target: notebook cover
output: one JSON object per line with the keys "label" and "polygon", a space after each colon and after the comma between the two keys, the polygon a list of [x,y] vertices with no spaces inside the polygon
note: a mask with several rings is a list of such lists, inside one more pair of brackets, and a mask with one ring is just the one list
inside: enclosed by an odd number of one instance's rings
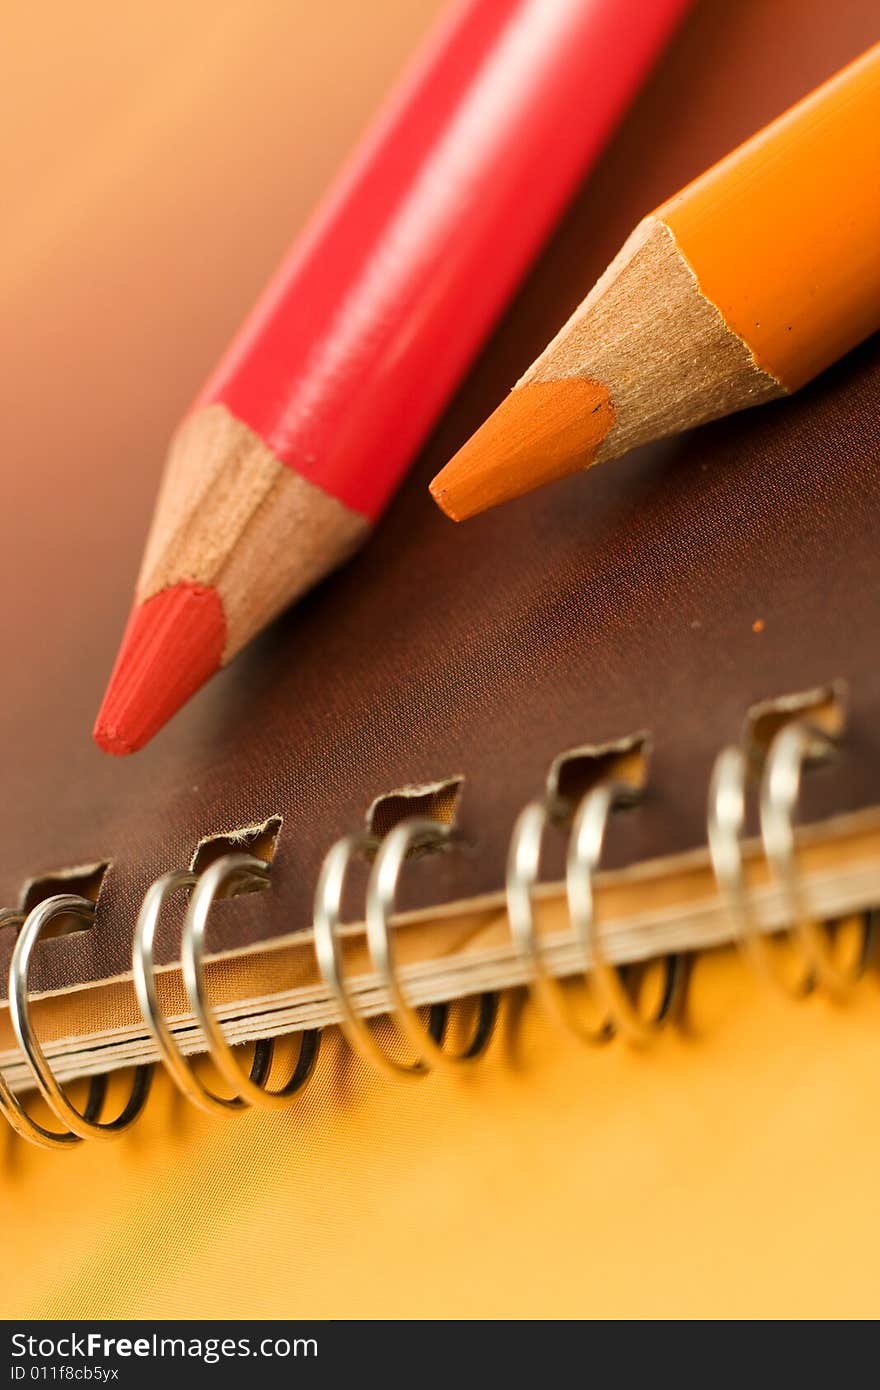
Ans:
{"label": "notebook cover", "polygon": [[[436,431],[368,548],[236,660],[140,755],[116,762],[92,747],[88,731],[122,630],[168,433],[436,5],[384,2],[369,43],[333,29],[324,14],[291,46],[293,19],[274,8],[202,31],[194,10],[174,49],[120,56],[92,110],[86,34],[82,68],[48,93],[46,127],[35,125],[12,182],[22,193],[1,233],[9,335],[4,355],[7,533],[0,551],[6,659],[0,733],[4,786],[0,902],[15,904],[28,877],[110,859],[94,927],[40,946],[31,976],[34,989],[60,988],[128,971],[136,909],[149,882],[167,868],[188,864],[201,837],[283,815],[271,893],[218,905],[210,943],[220,948],[307,925],[321,856],[338,835],[358,827],[373,797],[406,784],[465,774],[458,822],[473,851],[412,868],[401,905],[463,898],[501,886],[509,831],[521,805],[541,790],[550,761],[562,750],[648,728],[655,745],[649,799],[609,836],[609,864],[681,850],[705,841],[705,793],[714,753],[737,734],[751,702],[841,677],[849,682],[851,719],[844,756],[811,779],[804,810],[811,819],[876,802],[880,785],[877,401],[880,397],[880,345],[868,343],[796,397],[639,452],[457,528],[442,517],[427,496],[428,479],[486,415],[591,285],[640,215],[880,36],[875,4],[745,0],[698,5]],[[300,72],[334,71],[334,82],[290,82],[291,53]],[[159,941],[159,960],[176,955],[172,920]],[[5,979],[12,937],[0,933],[0,979]]]}

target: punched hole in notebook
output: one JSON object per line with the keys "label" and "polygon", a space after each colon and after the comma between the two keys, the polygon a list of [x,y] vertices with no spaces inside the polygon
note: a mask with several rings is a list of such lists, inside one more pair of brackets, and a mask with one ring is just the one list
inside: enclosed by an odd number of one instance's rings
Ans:
{"label": "punched hole in notebook", "polygon": [[561,754],[551,764],[545,784],[545,798],[550,818],[554,824],[564,827],[568,826],[583,798],[598,785],[610,779],[622,788],[626,801],[636,801],[646,785],[651,747],[650,738],[646,730],[608,743],[576,747]]}
{"label": "punched hole in notebook", "polygon": [[[231,853],[248,853],[270,865],[274,858],[283,821],[281,815],[272,815],[264,821],[204,836],[199,842],[189,867],[198,875],[216,861]],[[255,880],[237,891],[243,893],[263,891],[269,885]]]}
{"label": "punched hole in notebook", "polygon": [[846,687],[844,681],[836,680],[826,685],[799,692],[786,694],[754,704],[747,712],[742,735],[742,744],[752,775],[761,774],[770,747],[777,734],[788,724],[803,721],[818,735],[809,750],[808,765],[824,762],[833,754],[835,741],[843,734],[846,723]]}
{"label": "punched hole in notebook", "polygon": [[[28,879],[23,885],[19,901],[21,912],[28,913],[43,901],[58,895],[72,895],[84,898],[89,902],[97,904],[111,861],[103,860],[91,863],[55,869]],[[88,931],[93,923],[81,915],[70,913],[55,918],[47,926],[41,935],[43,940]]]}
{"label": "punched hole in notebook", "polygon": [[[402,822],[415,818],[429,821],[455,830],[464,780],[463,775],[455,775],[428,783],[407,785],[376,797],[368,808],[365,818],[365,826],[368,840],[363,852],[367,859],[373,860],[382,840]],[[442,851],[443,844],[435,840],[414,843],[409,851],[408,858]]]}

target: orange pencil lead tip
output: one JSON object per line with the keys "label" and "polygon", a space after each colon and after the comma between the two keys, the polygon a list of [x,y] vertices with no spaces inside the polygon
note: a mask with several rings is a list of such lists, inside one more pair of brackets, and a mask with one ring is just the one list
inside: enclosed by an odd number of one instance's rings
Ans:
{"label": "orange pencil lead tip", "polygon": [[516,387],[433,480],[429,491],[437,504],[452,520],[461,521],[590,465],[598,447],[615,421],[607,390],[598,382],[578,377],[541,382],[532,382]]}
{"label": "orange pencil lead tip", "polygon": [[133,607],[93,732],[94,741],[106,752],[120,756],[142,748],[220,665],[226,637],[226,621],[220,597],[213,587],[191,583],[181,583],[165,589]]}

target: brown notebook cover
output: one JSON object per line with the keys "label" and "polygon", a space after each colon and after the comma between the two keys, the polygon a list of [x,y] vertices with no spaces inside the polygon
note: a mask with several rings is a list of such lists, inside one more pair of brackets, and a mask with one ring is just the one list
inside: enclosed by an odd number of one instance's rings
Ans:
{"label": "brown notebook cover", "polygon": [[[494,405],[589,287],[641,214],[880,36],[873,0],[827,5],[820,0],[699,4],[439,426],[368,547],[238,659],[142,754],[115,762],[93,748],[88,733],[122,628],[168,432],[433,7],[382,6],[389,39],[374,52],[342,48],[335,84],[298,92],[273,68],[230,155],[226,130],[201,129],[198,89],[181,109],[158,107],[133,155],[100,145],[73,193],[58,180],[3,231],[15,342],[6,346],[7,533],[0,551],[6,663],[0,734],[5,806],[0,864],[0,903],[17,904],[27,878],[109,859],[94,926],[39,946],[31,979],[36,992],[127,972],[136,910],[149,883],[164,870],[189,863],[201,837],[283,815],[270,893],[218,905],[211,945],[236,945],[307,925],[320,860],[337,835],[358,828],[372,799],[397,787],[464,773],[458,824],[474,850],[410,874],[402,904],[459,899],[501,886],[510,827],[521,805],[541,790],[550,761],[563,750],[648,728],[655,746],[648,800],[610,836],[608,863],[630,862],[704,843],[707,778],[717,749],[737,736],[750,703],[843,677],[849,685],[851,719],[843,755],[809,782],[804,815],[815,819],[880,800],[879,343],[871,341],[796,397],[639,452],[456,528],[429,501],[427,481]],[[225,80],[246,91],[255,67],[286,38],[281,15],[276,28],[233,54]],[[302,130],[324,131],[323,159],[297,167]],[[175,958],[174,921],[168,922],[157,958]],[[12,938],[0,933],[0,979],[5,981]]]}

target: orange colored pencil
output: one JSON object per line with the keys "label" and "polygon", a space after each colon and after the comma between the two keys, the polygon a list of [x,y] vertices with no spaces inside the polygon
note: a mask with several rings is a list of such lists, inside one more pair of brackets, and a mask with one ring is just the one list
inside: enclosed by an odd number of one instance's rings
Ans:
{"label": "orange colored pencil", "polygon": [[496,411],[435,478],[430,489],[440,508],[459,521],[583,468],[619,456],[637,445],[794,391],[880,327],[880,43],[641,221],[585,300]]}

